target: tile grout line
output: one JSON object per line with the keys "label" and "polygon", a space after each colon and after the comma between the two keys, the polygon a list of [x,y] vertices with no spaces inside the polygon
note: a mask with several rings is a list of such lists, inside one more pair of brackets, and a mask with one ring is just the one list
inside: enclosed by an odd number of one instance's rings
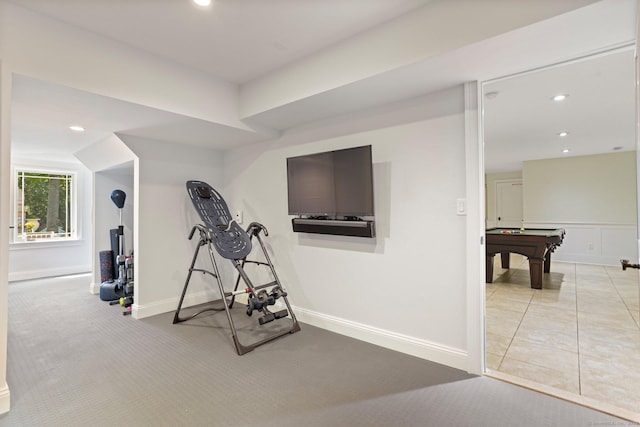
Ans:
{"label": "tile grout line", "polygon": [[504,354],[498,366],[497,370],[499,370],[506,357],[506,355],[514,340],[525,316],[528,311],[532,301],[535,294],[535,291],[532,293],[526,308],[524,311],[516,329],[508,344]]}
{"label": "tile grout line", "polygon": [[575,280],[575,289],[576,295],[575,299],[576,319],[576,342],[577,346],[576,349],[578,361],[578,394],[582,397],[582,372],[581,363],[580,340],[580,332],[579,315],[578,304],[579,292],[578,281],[577,266],[575,263],[573,266],[574,272],[573,272]]}
{"label": "tile grout line", "polygon": [[605,271],[615,289],[618,296],[624,305],[636,326],[640,331],[640,325],[638,324],[638,320],[633,316],[633,312],[632,310],[627,303],[626,299],[621,295],[617,285],[616,284],[615,280],[611,277],[607,268],[605,268]]}
{"label": "tile grout line", "polygon": [[[595,399],[605,404],[612,401],[599,395],[597,389],[595,397],[586,397],[584,393],[592,394],[590,390],[593,373],[590,366],[582,366],[582,360],[589,361],[591,357],[601,357],[601,355],[594,356],[590,355],[591,349],[588,335],[591,319],[591,312],[589,303],[593,296],[591,291],[593,287],[602,285],[608,280],[615,287],[611,291],[611,297],[615,295],[624,302],[626,311],[631,312],[631,303],[633,296],[627,300],[621,297],[626,292],[625,283],[621,278],[619,287],[614,279],[615,273],[612,269],[610,272],[607,266],[596,266],[600,269],[585,269],[576,263],[572,263],[566,274],[573,272],[575,291],[574,301],[575,316],[574,320],[575,328],[576,351],[578,367],[577,374],[577,397],[587,399]],[[528,301],[519,319],[512,319],[517,321],[517,326],[509,340],[501,359],[497,365],[496,372],[501,372],[507,355],[515,341],[515,337],[520,331],[525,317],[534,306],[533,301],[540,293],[534,292],[528,297]],[[585,337],[585,348],[581,349],[581,335]],[[581,303],[583,295],[586,298],[585,303]],[[585,390],[583,390],[582,380],[585,380]],[[634,318],[634,325],[640,323]],[[605,271],[605,275],[600,274],[603,268]],[[600,387],[597,383],[592,385]],[[571,309],[567,304],[566,309]],[[546,303],[541,300],[542,305]],[[582,306],[583,310],[578,309]],[[600,290],[605,291],[602,287]],[[494,293],[498,290],[494,289]]]}

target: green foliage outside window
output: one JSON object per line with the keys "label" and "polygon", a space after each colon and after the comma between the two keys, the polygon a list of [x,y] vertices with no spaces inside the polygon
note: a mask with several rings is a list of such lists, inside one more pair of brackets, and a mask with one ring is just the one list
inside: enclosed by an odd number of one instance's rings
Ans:
{"label": "green foliage outside window", "polygon": [[74,174],[64,173],[33,172],[20,169],[17,173],[17,198],[18,239],[22,240],[47,239],[73,236],[75,228],[72,215]]}

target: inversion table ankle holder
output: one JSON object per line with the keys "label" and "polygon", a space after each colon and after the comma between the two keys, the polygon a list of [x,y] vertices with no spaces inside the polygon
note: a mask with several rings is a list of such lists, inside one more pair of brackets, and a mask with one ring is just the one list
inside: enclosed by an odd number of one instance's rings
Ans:
{"label": "inversion table ankle holder", "polygon": [[[173,319],[174,324],[191,319],[207,311],[226,311],[237,354],[242,355],[261,345],[287,334],[299,331],[300,327],[288,301],[287,294],[277,276],[260,234],[268,235],[267,229],[261,224],[252,221],[245,232],[230,214],[226,203],[219,193],[204,182],[191,180],[186,183],[188,193],[203,223],[193,226],[188,238],[192,239],[197,230],[201,236],[195,250],[180,300]],[[240,343],[231,312],[236,295],[248,294],[247,315],[251,316],[255,311],[263,314],[258,320],[261,326],[274,320],[291,316],[291,328],[278,331],[272,335],[246,346]],[[222,303],[223,308],[210,306],[184,318],[180,318],[180,313],[190,280],[193,272],[198,272],[215,277],[222,298],[210,304]],[[230,260],[238,273],[233,292],[225,291],[221,279],[214,254],[214,247],[220,256]],[[273,281],[255,286],[247,275],[243,267],[248,263],[269,267]],[[213,271],[195,268],[200,248],[206,245],[208,248]],[[265,262],[246,259],[252,251],[252,240],[255,236],[263,252]],[[268,306],[274,305],[280,297],[287,308],[274,312],[269,311]],[[247,287],[243,289],[238,289],[241,278]]]}

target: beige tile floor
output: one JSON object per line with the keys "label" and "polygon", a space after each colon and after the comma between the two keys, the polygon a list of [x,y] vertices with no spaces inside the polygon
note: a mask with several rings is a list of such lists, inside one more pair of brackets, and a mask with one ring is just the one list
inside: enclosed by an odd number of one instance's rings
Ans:
{"label": "beige tile floor", "polygon": [[494,282],[486,284],[486,357],[487,369],[520,378],[618,407],[634,413],[640,413],[640,300],[637,270],[623,270],[619,267],[552,262],[550,273],[544,275],[542,290],[530,289],[528,263],[526,258],[511,253],[511,270],[501,269],[499,257],[495,257]]}

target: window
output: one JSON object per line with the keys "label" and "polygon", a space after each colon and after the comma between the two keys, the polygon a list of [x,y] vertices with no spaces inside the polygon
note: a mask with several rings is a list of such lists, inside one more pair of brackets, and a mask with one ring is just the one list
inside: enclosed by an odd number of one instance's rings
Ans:
{"label": "window", "polygon": [[52,171],[21,168],[15,170],[15,219],[13,242],[68,240],[77,238],[77,213],[76,188],[77,176],[76,172],[66,171]]}

